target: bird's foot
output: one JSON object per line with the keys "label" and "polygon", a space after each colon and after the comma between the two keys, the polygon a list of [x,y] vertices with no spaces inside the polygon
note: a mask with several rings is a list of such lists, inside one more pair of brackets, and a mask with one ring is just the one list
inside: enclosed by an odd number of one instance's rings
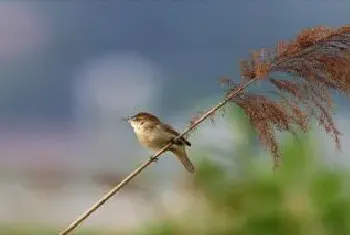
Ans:
{"label": "bird's foot", "polygon": [[157,158],[159,157],[154,157],[152,156],[148,159],[151,159],[149,160],[155,163],[157,163],[159,159]]}

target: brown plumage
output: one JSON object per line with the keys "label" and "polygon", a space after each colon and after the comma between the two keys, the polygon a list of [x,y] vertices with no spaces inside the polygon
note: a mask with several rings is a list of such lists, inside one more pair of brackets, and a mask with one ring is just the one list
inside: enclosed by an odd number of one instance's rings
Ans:
{"label": "brown plumage", "polygon": [[176,140],[174,139],[180,135],[177,131],[176,131],[169,125],[162,123],[159,118],[152,114],[144,112],[141,112],[128,119],[128,121],[133,128],[141,144],[155,152],[159,151],[159,150],[170,142],[175,140],[174,145],[171,146],[168,151],[172,152],[181,162],[184,166],[188,172],[193,173],[195,169],[193,165],[187,156],[185,146],[191,146],[191,143],[182,137]]}

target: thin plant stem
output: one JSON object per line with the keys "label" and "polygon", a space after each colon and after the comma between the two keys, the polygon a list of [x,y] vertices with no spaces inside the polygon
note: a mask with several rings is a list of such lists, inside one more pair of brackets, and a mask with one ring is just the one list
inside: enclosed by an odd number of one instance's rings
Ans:
{"label": "thin plant stem", "polygon": [[[120,190],[125,186],[135,177],[142,173],[142,171],[158,159],[158,157],[166,151],[174,142],[170,142],[155,154],[150,157],[149,160],[137,168],[132,172],[125,178],[116,186],[112,189],[103,197],[99,200],[90,208],[75,220],[58,235],[66,235],[70,233],[74,230],[95,211],[104,204]],[[179,136],[176,138],[180,138],[192,131],[196,126],[200,124],[222,107],[228,102],[235,96],[236,96],[246,89],[250,84],[258,80],[259,79],[251,79],[240,85],[235,90],[230,93],[230,96],[228,96],[205,113],[198,119],[194,122]]]}

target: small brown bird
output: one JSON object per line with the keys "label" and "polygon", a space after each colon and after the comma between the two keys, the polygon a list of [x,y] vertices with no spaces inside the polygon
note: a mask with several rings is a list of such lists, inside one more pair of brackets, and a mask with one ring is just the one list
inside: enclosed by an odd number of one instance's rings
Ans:
{"label": "small brown bird", "polygon": [[[133,129],[141,144],[153,151],[157,152],[171,141],[174,141],[176,137],[180,135],[179,133],[174,130],[171,126],[163,123],[159,119],[159,118],[152,114],[144,112],[141,112],[137,114],[127,119],[127,120],[133,128]],[[188,172],[193,173],[195,169],[191,162],[187,156],[185,146],[191,146],[191,143],[181,136],[167,151],[174,153],[184,166]]]}

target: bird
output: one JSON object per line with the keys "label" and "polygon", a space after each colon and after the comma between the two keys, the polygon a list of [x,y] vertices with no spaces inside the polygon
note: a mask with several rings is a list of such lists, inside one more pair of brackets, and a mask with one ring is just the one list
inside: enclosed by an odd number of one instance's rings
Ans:
{"label": "bird", "polygon": [[191,143],[183,137],[178,138],[180,135],[173,127],[160,121],[158,117],[150,113],[146,112],[139,112],[137,114],[125,119],[132,126],[133,130],[141,144],[152,151],[157,152],[172,141],[173,145],[166,150],[172,152],[180,161],[185,168],[189,173],[194,173],[195,169],[193,165],[187,155],[186,150],[186,146],[191,146]]}

